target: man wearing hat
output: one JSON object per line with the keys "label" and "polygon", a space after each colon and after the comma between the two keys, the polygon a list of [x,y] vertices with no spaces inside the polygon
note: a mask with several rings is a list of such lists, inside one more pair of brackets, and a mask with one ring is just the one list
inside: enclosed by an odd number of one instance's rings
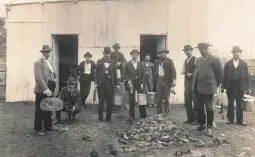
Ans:
{"label": "man wearing hat", "polygon": [[91,82],[94,81],[96,66],[95,62],[91,60],[92,56],[90,52],[86,52],[84,56],[85,60],[80,63],[77,69],[79,77],[80,86],[81,96],[82,106],[85,107],[85,102],[90,92]]}
{"label": "man wearing hat", "polygon": [[123,77],[124,73],[124,63],[126,63],[127,62],[125,58],[123,53],[118,51],[120,50],[120,46],[119,43],[115,43],[113,46],[114,52],[111,53],[111,59],[115,61],[116,63],[116,67],[117,71],[119,74],[120,75],[121,75],[119,79],[121,79]]}
{"label": "man wearing hat", "polygon": [[[80,112],[81,106],[81,101],[80,92],[75,86],[77,82],[76,82],[75,78],[71,77],[69,77],[67,82],[67,86],[63,87],[60,92],[59,97],[63,102],[64,103],[62,111],[67,111],[72,113],[72,115],[68,115],[69,117],[67,118],[72,119],[70,118],[75,119],[75,115]],[[59,111],[59,114],[57,118],[61,119],[61,115]]]}
{"label": "man wearing hat", "polygon": [[95,86],[98,90],[99,103],[98,112],[99,116],[98,117],[99,121],[103,121],[103,117],[104,103],[106,100],[106,121],[111,122],[111,118],[113,103],[113,98],[114,90],[115,86],[119,91],[119,86],[117,82],[117,78],[116,74],[115,63],[110,57],[111,55],[111,51],[110,47],[104,47],[104,52],[103,50],[104,57],[101,59],[97,61],[96,74],[96,84]]}
{"label": "man wearing hat", "polygon": [[245,126],[247,125],[243,120],[243,103],[242,99],[244,95],[244,93],[250,94],[249,85],[249,73],[247,63],[241,59],[240,58],[241,53],[242,51],[239,46],[234,46],[231,52],[232,52],[233,58],[225,64],[224,69],[224,79],[222,85],[222,92],[224,92],[224,89],[227,90],[228,102],[228,107],[227,116],[228,120],[227,124],[233,124],[234,122],[235,117],[234,112],[234,100],[236,100],[236,120],[237,124]]}
{"label": "man wearing hat", "polygon": [[35,97],[35,101],[36,107],[35,111],[34,130],[36,130],[38,135],[43,136],[44,136],[43,128],[46,131],[54,131],[58,130],[56,128],[52,126],[52,120],[51,118],[52,112],[46,111],[41,110],[40,105],[41,101],[45,98],[53,96],[56,85],[56,74],[54,68],[53,70],[53,65],[50,59],[50,55],[52,50],[49,45],[43,45],[42,49],[39,51],[43,54],[42,58],[35,62],[34,67],[35,87],[34,92],[36,96]]}
{"label": "man wearing hat", "polygon": [[[130,53],[131,57],[132,55],[132,60],[126,63],[124,77],[127,83],[126,85],[128,86],[129,92],[130,107],[129,110],[129,120],[132,121],[134,120],[135,116],[135,92],[140,93],[144,90],[144,84],[145,72],[143,67],[141,63],[138,61],[138,57],[140,53],[137,49],[133,49]],[[146,118],[147,116],[146,110],[146,106],[139,106],[139,111],[141,119],[142,118]]]}
{"label": "man wearing hat", "polygon": [[[192,87],[192,83],[193,75],[196,65],[196,57],[192,55],[193,47],[192,49],[191,45],[185,45],[183,50],[187,57],[184,62],[184,66],[182,74],[184,74],[185,79],[184,83],[185,91],[184,95],[185,101],[185,105],[187,116],[187,121],[184,123],[195,124],[194,122],[196,119],[196,112],[195,95],[193,94]],[[193,106],[194,103],[194,108]]]}
{"label": "man wearing hat", "polygon": [[157,53],[157,54],[159,58],[156,61],[155,59],[154,68],[154,78],[153,76],[154,82],[154,86],[156,90],[157,95],[156,96],[157,113],[160,114],[164,113],[163,112],[162,105],[163,98],[165,102],[165,113],[169,113],[169,107],[168,109],[169,103],[169,96],[171,89],[171,88],[176,86],[176,70],[173,62],[172,59],[166,57],[166,55],[170,52],[166,49],[160,49]]}
{"label": "man wearing hat", "polygon": [[[197,61],[195,70],[193,74],[193,78],[192,89],[195,93],[196,97],[196,102],[198,114],[199,127],[196,129],[200,131],[207,129],[208,133],[208,136],[212,137],[212,131],[214,115],[213,104],[214,95],[216,92],[223,79],[223,73],[222,66],[220,61],[217,57],[212,55],[209,51],[209,47],[212,46],[208,43],[199,43],[197,47],[201,53],[201,57],[198,58]],[[206,106],[206,110],[207,114],[205,114],[205,108]],[[207,123],[207,127],[205,127],[206,121]]]}

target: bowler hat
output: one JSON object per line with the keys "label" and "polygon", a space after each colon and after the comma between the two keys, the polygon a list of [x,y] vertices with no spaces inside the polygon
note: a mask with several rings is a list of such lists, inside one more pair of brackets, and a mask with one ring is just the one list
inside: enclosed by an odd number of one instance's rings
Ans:
{"label": "bowler hat", "polygon": [[190,45],[185,45],[183,49],[183,51],[189,50],[193,50],[192,46]]}
{"label": "bowler hat", "polygon": [[212,46],[212,45],[206,42],[202,42],[204,43],[198,43],[198,46],[194,48],[208,47]]}
{"label": "bowler hat", "polygon": [[92,56],[90,52],[86,52],[84,56],[85,58],[87,56],[91,58]]}
{"label": "bowler hat", "polygon": [[170,51],[164,48],[160,49],[156,52],[158,53],[165,52],[167,55],[169,52]]}
{"label": "bowler hat", "polygon": [[49,45],[43,45],[41,50],[39,51],[41,52],[45,52],[52,51],[52,50]]}
{"label": "bowler hat", "polygon": [[109,47],[104,47],[103,53],[106,54],[111,54],[111,48]]}
{"label": "bowler hat", "polygon": [[140,54],[140,53],[137,49],[133,49],[130,53],[132,55],[134,53],[136,53]]}
{"label": "bowler hat", "polygon": [[111,47],[115,48],[113,47],[119,48],[120,48],[120,47],[119,43],[116,43]]}
{"label": "bowler hat", "polygon": [[233,46],[231,53],[232,52],[242,52],[242,51],[239,46]]}
{"label": "bowler hat", "polygon": [[65,82],[68,84],[75,84],[77,82],[73,77],[69,77],[67,81]]}

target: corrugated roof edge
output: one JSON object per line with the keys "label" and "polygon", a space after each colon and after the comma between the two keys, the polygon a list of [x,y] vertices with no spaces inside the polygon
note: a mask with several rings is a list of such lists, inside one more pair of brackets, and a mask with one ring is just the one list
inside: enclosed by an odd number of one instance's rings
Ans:
{"label": "corrugated roof edge", "polygon": [[82,0],[32,0],[18,1],[14,1],[16,0],[8,2],[7,2],[2,5],[6,6],[10,6],[21,5],[30,4],[45,3],[49,3],[64,2],[73,2],[84,1]]}

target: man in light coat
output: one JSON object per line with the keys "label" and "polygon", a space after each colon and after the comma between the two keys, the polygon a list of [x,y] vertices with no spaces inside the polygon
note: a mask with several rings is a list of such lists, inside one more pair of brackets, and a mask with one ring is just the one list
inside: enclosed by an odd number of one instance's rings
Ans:
{"label": "man in light coat", "polygon": [[35,86],[34,93],[36,94],[35,99],[36,108],[35,111],[34,130],[36,130],[38,135],[40,136],[44,136],[43,128],[46,131],[56,131],[57,129],[52,126],[52,120],[51,118],[52,112],[48,111],[44,111],[40,109],[40,104],[43,99],[48,97],[52,97],[56,86],[56,74],[54,68],[53,70],[53,65],[51,61],[50,60],[50,56],[52,49],[47,45],[43,45],[42,50],[40,50],[43,56],[42,58],[35,62],[34,67]]}

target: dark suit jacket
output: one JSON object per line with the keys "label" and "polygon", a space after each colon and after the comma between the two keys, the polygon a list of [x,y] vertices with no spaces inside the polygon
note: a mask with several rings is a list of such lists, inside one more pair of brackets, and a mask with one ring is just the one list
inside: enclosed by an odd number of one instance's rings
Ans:
{"label": "dark suit jacket", "polygon": [[[176,70],[173,62],[172,59],[168,58],[167,57],[163,63],[164,75],[164,77],[163,78],[166,83],[169,87],[171,87],[173,83],[173,80],[177,79],[176,78]],[[158,75],[158,68],[161,62],[160,58],[159,60],[158,58],[156,61],[155,59],[154,68],[154,78],[153,76],[154,82],[154,86],[156,86]]]}
{"label": "dark suit jacket", "polygon": [[[84,70],[85,62],[86,61],[82,61],[77,68],[78,75],[81,76],[84,74],[85,68]],[[96,66],[96,65],[94,61],[91,61],[91,71],[92,81],[94,81]]]}
{"label": "dark suit jacket", "polygon": [[76,108],[80,110],[81,108],[81,99],[79,90],[75,88],[73,92],[72,99],[74,101],[72,101],[68,98],[69,92],[67,88],[68,87],[63,87],[60,92],[59,97],[64,103],[65,107],[67,107],[66,105],[70,104],[68,103],[73,103],[73,104]]}
{"label": "dark suit jacket", "polygon": [[[241,88],[240,90],[246,91],[244,90],[249,90],[249,76],[248,67],[246,62],[240,59],[238,67],[239,66],[240,66],[241,72]],[[226,63],[224,67],[224,79],[222,83],[222,88],[227,90],[229,88],[231,80],[231,75],[233,72],[235,68],[233,63],[233,59],[232,59]]]}
{"label": "dark suit jacket", "polygon": [[[96,72],[96,81],[95,81],[97,84],[99,86],[104,83],[105,69],[105,64],[104,66],[105,61],[103,57],[102,59],[101,59],[97,61]],[[117,84],[117,76],[115,66],[116,62],[112,60],[110,60],[109,71],[108,70],[111,79],[112,81],[112,85],[115,87]]]}
{"label": "dark suit jacket", "polygon": [[127,82],[130,81],[132,82],[137,76],[138,83],[139,85],[144,83],[145,75],[144,69],[141,63],[142,62],[137,61],[137,70],[135,70],[134,65],[133,67],[132,61],[128,61],[130,62],[127,62],[125,66],[124,77]]}
{"label": "dark suit jacket", "polygon": [[197,60],[196,64],[196,68],[193,74],[193,81],[192,86],[193,92],[195,89],[195,83],[196,85],[197,91],[201,94],[212,95],[210,94],[215,94],[217,90],[217,88],[221,83],[223,79],[223,73],[222,66],[220,61],[217,57],[210,54],[209,55],[204,61],[203,57],[199,57]]}
{"label": "dark suit jacket", "polygon": [[111,55],[111,59],[115,61],[116,62],[121,62],[126,61],[125,57],[124,57],[123,53],[119,52],[112,52]]}

